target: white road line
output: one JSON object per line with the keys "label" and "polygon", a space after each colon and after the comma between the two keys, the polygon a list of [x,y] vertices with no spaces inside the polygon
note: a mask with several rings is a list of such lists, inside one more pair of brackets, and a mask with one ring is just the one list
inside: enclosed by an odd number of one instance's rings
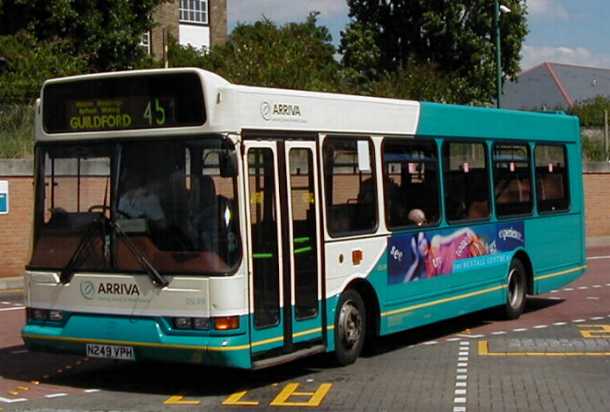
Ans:
{"label": "white road line", "polygon": [[18,307],[4,308],[0,309],[0,312],[13,311],[26,309],[25,308],[24,306],[22,306]]}
{"label": "white road line", "polygon": [[102,391],[99,389],[88,389],[83,391],[86,393],[96,393]]}
{"label": "white road line", "polygon": [[603,285],[595,284],[597,285],[593,285],[592,288],[601,288],[602,286]]}
{"label": "white road line", "polygon": [[53,394],[49,394],[44,396],[46,398],[55,398],[68,396],[68,394],[66,393],[57,393]]}
{"label": "white road line", "polygon": [[11,303],[12,302],[3,301],[1,303],[0,301],[1,304],[6,305],[10,305]]}
{"label": "white road line", "polygon": [[454,398],[454,403],[466,403],[466,398],[464,397],[456,397],[458,398]]}
{"label": "white road line", "polygon": [[591,317],[590,320],[600,320],[604,319],[604,317],[598,316],[594,316],[596,317]]}
{"label": "white road line", "polygon": [[466,356],[460,356],[459,358],[458,356],[458,361],[463,362],[468,361],[468,357]]}
{"label": "white road line", "polygon": [[453,408],[453,412],[466,412],[466,408],[462,406],[456,406]]}
{"label": "white road line", "polygon": [[565,288],[562,290],[567,291],[572,291],[575,289],[571,288]]}
{"label": "white road line", "polygon": [[580,290],[587,290],[588,288],[588,286],[581,286],[576,289]]}
{"label": "white road line", "polygon": [[529,329],[525,328],[517,328],[512,330],[515,332],[519,332],[526,331]]}
{"label": "white road line", "polygon": [[449,338],[445,340],[448,342],[462,341],[461,340],[461,338]]}
{"label": "white road line", "polygon": [[466,395],[467,391],[466,389],[457,389],[454,391],[454,395]]}
{"label": "white road line", "polygon": [[456,382],[455,386],[458,387],[466,387],[467,385],[467,383],[465,382]]}
{"label": "white road line", "polygon": [[585,259],[590,260],[597,260],[610,259],[610,256],[592,256]]}
{"label": "white road line", "polygon": [[466,362],[458,362],[457,366],[460,367],[467,367],[468,365],[468,363]]}
{"label": "white road line", "polygon": [[577,319],[572,321],[574,323],[582,323],[586,321],[585,319]]}
{"label": "white road line", "polygon": [[548,325],[537,325],[532,328],[534,329],[541,329],[548,328]]}
{"label": "white road line", "polygon": [[470,342],[468,341],[462,341],[458,344],[461,346],[469,346],[470,344]]}
{"label": "white road line", "polygon": [[457,368],[456,371],[456,373],[466,373],[468,372],[467,369],[468,368]]}
{"label": "white road line", "polygon": [[601,299],[599,297],[589,296],[585,298],[588,300],[597,300]]}
{"label": "white road line", "polygon": [[506,331],[494,331],[496,332],[491,332],[491,335],[503,335],[507,333]]}
{"label": "white road line", "polygon": [[565,322],[556,322],[552,324],[555,326],[563,326],[568,324]]}
{"label": "white road line", "polygon": [[433,345],[438,344],[438,341],[429,341],[422,343],[422,345]]}
{"label": "white road line", "polygon": [[546,299],[553,300],[563,300],[563,298],[559,297],[558,297],[552,296],[554,297],[550,297]]}
{"label": "white road line", "polygon": [[29,399],[23,398],[9,399],[1,397],[0,398],[0,402],[9,403],[14,403],[27,401]]}

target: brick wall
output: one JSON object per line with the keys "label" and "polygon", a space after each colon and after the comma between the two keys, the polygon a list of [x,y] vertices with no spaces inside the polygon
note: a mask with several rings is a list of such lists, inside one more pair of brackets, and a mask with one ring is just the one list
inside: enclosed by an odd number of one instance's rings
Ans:
{"label": "brick wall", "polygon": [[22,274],[25,263],[29,257],[31,242],[33,206],[33,178],[26,176],[4,177],[0,176],[0,180],[8,180],[9,190],[9,213],[4,215],[0,215],[0,277],[8,277]]}
{"label": "brick wall", "polygon": [[[10,213],[6,215],[0,215],[0,277],[16,276],[22,273],[29,257],[31,241],[33,208],[33,179],[24,172],[10,173],[14,176],[7,176],[6,167],[0,167],[0,180],[7,180],[9,185]],[[610,173],[585,173],[583,177],[585,194],[586,212],[587,236],[610,236]],[[100,189],[96,193],[103,192],[102,182],[96,179],[95,183]],[[86,202],[99,202],[95,199],[82,200]],[[31,170],[31,161],[25,165]],[[4,163],[0,160],[0,166]]]}
{"label": "brick wall", "polygon": [[179,39],[179,28],[178,30],[179,13],[178,0],[172,0],[167,2],[161,3],[159,7],[153,12],[153,18],[156,24],[151,31],[151,54],[157,59],[163,59],[164,53],[163,49],[165,44],[164,37],[164,32],[167,31],[168,35],[177,40]]}
{"label": "brick wall", "polygon": [[586,214],[586,229],[587,236],[610,236],[610,173],[585,173],[583,176],[585,196]]}
{"label": "brick wall", "polygon": [[228,36],[227,31],[227,0],[210,0],[209,5],[209,9],[210,17],[209,21],[210,25],[210,44],[213,46],[225,44]]}

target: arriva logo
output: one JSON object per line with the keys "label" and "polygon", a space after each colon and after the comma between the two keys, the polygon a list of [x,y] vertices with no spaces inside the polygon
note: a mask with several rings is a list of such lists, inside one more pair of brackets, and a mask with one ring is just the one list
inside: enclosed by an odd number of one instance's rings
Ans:
{"label": "arriva logo", "polygon": [[80,291],[82,296],[87,300],[92,300],[94,297],[96,292],[94,284],[90,281],[82,281],[80,284]]}
{"label": "arriva logo", "polygon": [[270,103],[265,101],[261,104],[260,109],[261,115],[263,119],[268,121],[271,119],[272,107]]}
{"label": "arriva logo", "polygon": [[302,121],[302,116],[301,107],[296,104],[274,103],[263,101],[260,106],[260,113],[263,119],[267,121]]}

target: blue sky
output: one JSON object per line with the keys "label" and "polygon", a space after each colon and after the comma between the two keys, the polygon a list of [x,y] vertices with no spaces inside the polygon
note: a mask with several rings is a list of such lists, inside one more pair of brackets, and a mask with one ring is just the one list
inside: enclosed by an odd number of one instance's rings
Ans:
{"label": "blue sky", "polygon": [[[521,67],[525,70],[545,61],[581,65],[610,68],[610,0],[527,0],[529,12],[528,23],[530,32],[525,41],[522,53]],[[331,31],[336,45],[338,42],[339,34],[348,21],[348,10],[345,0],[228,0],[229,18],[229,29],[233,28],[237,22],[254,22],[263,15],[280,24],[293,21],[303,21],[310,10],[320,11],[320,24],[327,26]]]}

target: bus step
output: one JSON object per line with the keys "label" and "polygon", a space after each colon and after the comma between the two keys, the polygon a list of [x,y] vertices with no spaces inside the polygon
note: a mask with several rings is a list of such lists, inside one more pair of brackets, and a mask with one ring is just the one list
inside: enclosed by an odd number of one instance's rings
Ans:
{"label": "bus step", "polygon": [[323,345],[317,345],[312,347],[311,347],[287,354],[257,361],[253,362],[253,369],[257,370],[290,362],[299,358],[310,356],[315,354],[322,353],[326,351],[326,347]]}

